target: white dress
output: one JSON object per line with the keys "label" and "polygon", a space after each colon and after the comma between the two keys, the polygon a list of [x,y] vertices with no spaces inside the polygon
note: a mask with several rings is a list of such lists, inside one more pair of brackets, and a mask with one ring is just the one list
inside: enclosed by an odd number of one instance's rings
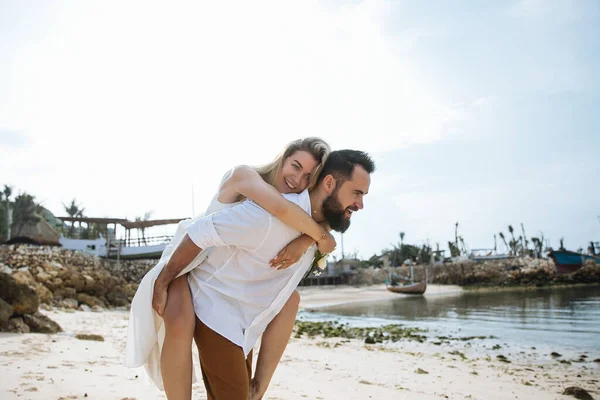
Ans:
{"label": "white dress", "polygon": [[[138,368],[145,367],[140,372],[143,381],[147,384],[153,383],[159,390],[164,390],[160,365],[161,350],[164,342],[165,330],[162,317],[157,314],[152,306],[153,291],[155,282],[161,271],[165,267],[174,251],[185,236],[188,226],[198,218],[211,214],[225,208],[233,206],[238,203],[224,204],[217,200],[220,186],[204,214],[193,219],[187,219],[180,222],[172,239],[163,252],[161,258],[155,267],[146,273],[141,282],[131,303],[125,359],[125,366],[132,368]],[[180,272],[178,276],[184,275],[199,265],[207,256],[212,249],[205,249],[187,266]],[[194,365],[193,382],[197,382],[199,375]],[[223,177],[221,184],[226,180],[231,171]]]}

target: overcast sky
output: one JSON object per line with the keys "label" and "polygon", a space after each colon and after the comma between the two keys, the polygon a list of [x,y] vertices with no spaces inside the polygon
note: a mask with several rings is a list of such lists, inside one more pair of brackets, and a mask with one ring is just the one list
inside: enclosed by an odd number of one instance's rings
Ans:
{"label": "overcast sky", "polygon": [[0,182],[32,194],[56,215],[64,215],[63,205],[76,196],[88,216],[134,218],[152,210],[157,218],[191,217],[193,185],[196,214],[207,206],[223,173],[236,164],[259,164],[271,160],[288,141],[305,136],[323,136],[335,149],[352,148],[370,151],[378,166],[363,210],[353,216],[353,225],[344,238],[345,250],[366,258],[398,241],[398,233],[403,230],[409,243],[445,243],[453,238],[454,222],[470,248],[493,247],[493,234],[524,222],[528,237],[544,233],[555,248],[561,236],[572,250],[600,237],[600,152],[600,2],[544,0],[478,2],[469,1],[189,2],[0,1]]}

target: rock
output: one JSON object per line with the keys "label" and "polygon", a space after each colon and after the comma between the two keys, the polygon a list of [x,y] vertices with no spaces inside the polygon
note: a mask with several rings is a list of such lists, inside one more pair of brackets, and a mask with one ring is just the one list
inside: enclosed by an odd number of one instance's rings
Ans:
{"label": "rock", "polygon": [[102,312],[105,310],[101,307],[96,305],[97,306],[93,306],[92,309],[93,312]]}
{"label": "rock", "polygon": [[2,299],[0,299],[0,330],[6,329],[8,325],[9,320],[13,313],[14,309],[11,305]]}
{"label": "rock", "polygon": [[111,291],[106,294],[106,297],[109,303],[114,306],[126,306],[129,304],[127,296],[125,293],[118,291]]}
{"label": "rock", "polygon": [[0,266],[0,273],[9,274],[9,275],[12,274],[12,269],[6,265],[2,264]]}
{"label": "rock", "polygon": [[8,327],[7,331],[9,332],[16,333],[30,333],[30,327],[24,323],[23,318],[19,317],[14,317],[16,318],[11,318],[8,323]]}
{"label": "rock", "polygon": [[27,326],[28,325],[32,332],[39,333],[53,333],[62,332],[62,329],[57,323],[46,316],[40,313],[36,313],[29,315],[24,315],[23,320]]}
{"label": "rock", "polygon": [[50,304],[52,301],[54,297],[52,292],[45,286],[41,283],[40,282],[36,282],[34,286],[35,289],[38,295],[39,299],[42,304]]}
{"label": "rock", "polygon": [[99,341],[104,341],[104,337],[100,335],[94,334],[77,334],[74,336],[78,339],[82,340]]}
{"label": "rock", "polygon": [[79,302],[75,299],[71,298],[67,298],[62,301],[62,306],[69,309],[77,309]]}
{"label": "rock", "polygon": [[78,292],[82,291],[85,289],[86,285],[84,278],[79,274],[72,274],[68,280],[67,279],[66,285],[73,288]]}
{"label": "rock", "polygon": [[556,352],[552,352],[550,355],[553,357],[558,358],[558,357],[562,357],[562,355]]}
{"label": "rock", "polygon": [[60,298],[75,298],[77,295],[76,290],[72,288],[68,287],[63,287],[65,288],[61,288],[54,290],[54,296]]}
{"label": "rock", "polygon": [[53,309],[51,305],[42,303],[40,306],[40,309],[46,311],[51,311]]}
{"label": "rock", "polygon": [[579,387],[569,387],[564,390],[563,395],[570,395],[580,400],[593,400],[593,397],[585,390]]}
{"label": "rock", "polygon": [[13,300],[17,295],[17,283],[14,278],[10,274],[0,273],[0,298],[11,304]]}
{"label": "rock", "polygon": [[40,303],[38,295],[34,288],[30,286],[23,284],[18,284],[16,288],[17,292],[16,297],[12,300],[12,304],[14,308],[14,313],[19,315],[30,314],[37,312]]}
{"label": "rock", "polygon": [[42,283],[51,281],[53,277],[49,274],[43,271],[39,273],[36,276],[37,281]]}
{"label": "rock", "polygon": [[424,370],[420,368],[418,368],[415,372],[418,374],[429,374],[429,372]]}
{"label": "rock", "polygon": [[88,312],[92,310],[89,306],[85,304],[81,304],[79,308],[81,311]]}
{"label": "rock", "polygon": [[24,284],[32,286],[36,283],[36,281],[32,274],[27,270],[28,271],[24,271],[20,269],[19,270],[13,273],[12,276],[18,284]]}
{"label": "rock", "polygon": [[52,290],[53,292],[58,289],[62,289],[64,287],[64,283],[62,279],[59,277],[55,278],[52,281],[46,282],[46,286]]}
{"label": "rock", "polygon": [[366,337],[364,343],[367,344],[375,344],[376,342],[374,338],[372,337]]}
{"label": "rock", "polygon": [[106,307],[106,305],[101,300],[96,297],[83,293],[79,293],[76,297],[78,301],[91,307],[97,306],[102,307]]}
{"label": "rock", "polygon": [[59,263],[55,261],[48,261],[50,262],[45,262],[42,266],[47,272],[52,270],[63,269],[63,266]]}
{"label": "rock", "polygon": [[29,267],[27,266],[22,267],[18,268],[18,271],[25,272],[29,272]]}

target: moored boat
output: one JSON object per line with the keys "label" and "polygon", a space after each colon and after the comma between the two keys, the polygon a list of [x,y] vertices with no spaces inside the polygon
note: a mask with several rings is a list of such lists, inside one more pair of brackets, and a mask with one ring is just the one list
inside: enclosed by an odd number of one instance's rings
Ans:
{"label": "moored boat", "polygon": [[583,254],[566,250],[550,250],[549,255],[555,263],[557,274],[567,274],[575,272],[581,268],[587,260],[594,260],[595,262],[600,264],[600,257]]}

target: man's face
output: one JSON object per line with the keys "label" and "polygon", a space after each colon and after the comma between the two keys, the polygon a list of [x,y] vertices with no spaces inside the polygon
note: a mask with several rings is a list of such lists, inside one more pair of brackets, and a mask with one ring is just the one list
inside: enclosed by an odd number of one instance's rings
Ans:
{"label": "man's face", "polygon": [[340,185],[337,185],[334,191],[323,203],[323,213],[328,222],[333,230],[344,233],[350,225],[350,220],[353,212],[360,210],[364,207],[363,198],[368,192],[370,184],[370,174],[361,166],[357,165],[354,169],[351,179],[344,182]]}

